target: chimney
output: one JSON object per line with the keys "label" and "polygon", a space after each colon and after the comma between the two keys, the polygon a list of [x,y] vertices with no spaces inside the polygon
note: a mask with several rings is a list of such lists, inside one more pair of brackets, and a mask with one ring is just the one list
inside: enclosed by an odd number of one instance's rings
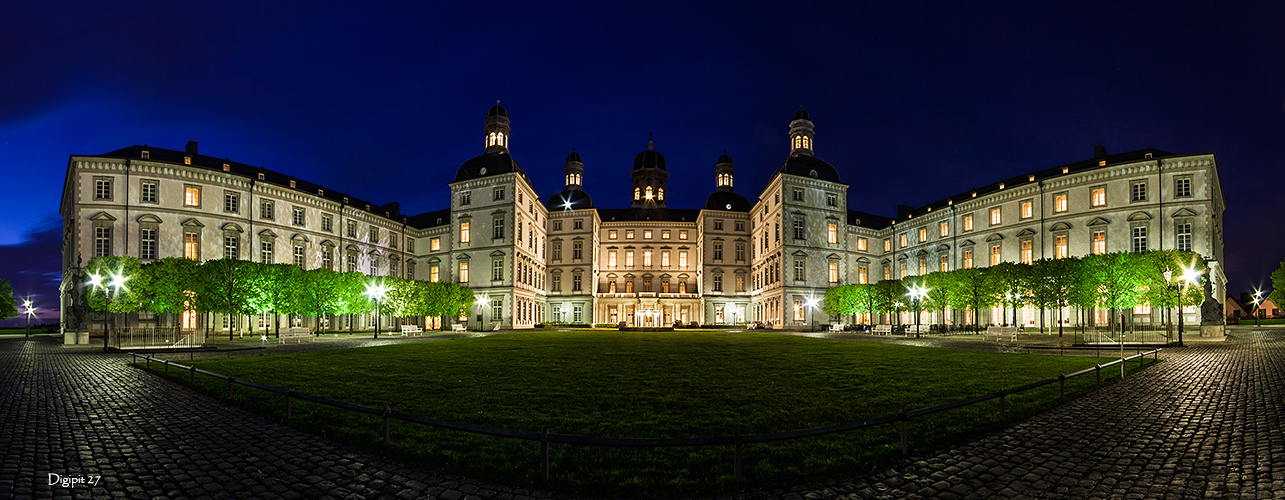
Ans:
{"label": "chimney", "polygon": [[1100,160],[1107,158],[1107,152],[1105,146],[1099,145],[1094,147],[1094,158]]}
{"label": "chimney", "polygon": [[898,218],[904,218],[909,215],[914,211],[914,207],[905,205],[898,205],[897,210]]}
{"label": "chimney", "polygon": [[197,156],[198,143],[195,141],[189,141],[186,146],[185,152],[190,156]]}
{"label": "chimney", "polygon": [[386,212],[390,212],[391,214],[395,214],[400,215],[400,211],[399,202],[392,202],[387,204],[382,207]]}

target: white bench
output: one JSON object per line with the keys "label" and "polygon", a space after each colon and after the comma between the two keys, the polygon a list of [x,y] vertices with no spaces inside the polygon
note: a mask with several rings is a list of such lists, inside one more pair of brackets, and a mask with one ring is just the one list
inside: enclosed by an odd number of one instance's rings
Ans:
{"label": "white bench", "polygon": [[412,334],[417,335],[422,335],[423,330],[416,325],[402,325],[401,330],[402,336],[407,336]]}
{"label": "white bench", "polygon": [[930,333],[931,329],[931,325],[908,325],[906,328],[906,334],[918,333],[923,334]]}
{"label": "white bench", "polygon": [[297,343],[301,343],[302,339],[307,338],[311,342],[314,336],[308,328],[291,327],[293,328],[287,328],[280,332],[279,337],[280,343],[284,344],[287,339],[297,339]]}
{"label": "white bench", "polygon": [[1016,341],[1017,337],[1018,329],[1014,327],[1002,327],[992,326],[987,328],[986,332],[983,334],[984,338],[994,337],[998,341],[1003,340],[1004,337],[1009,337],[1009,341]]}
{"label": "white bench", "polygon": [[842,324],[834,324],[830,325],[829,331],[834,332],[840,332],[844,331],[844,325]]}
{"label": "white bench", "polygon": [[462,332],[466,331],[466,329],[465,325],[457,323],[458,324],[452,324],[452,330],[458,332]]}
{"label": "white bench", "polygon": [[892,325],[887,325],[882,324],[874,327],[871,334],[880,335],[891,335],[892,329]]}

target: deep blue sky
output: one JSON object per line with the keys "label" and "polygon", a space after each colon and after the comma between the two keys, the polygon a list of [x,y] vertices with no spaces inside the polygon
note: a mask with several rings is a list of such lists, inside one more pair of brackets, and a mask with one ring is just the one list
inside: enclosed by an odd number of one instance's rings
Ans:
{"label": "deep blue sky", "polygon": [[737,191],[752,199],[786,155],[790,115],[803,104],[817,123],[817,155],[836,165],[849,188],[850,208],[891,216],[899,203],[918,206],[1006,177],[1091,157],[1095,144],[1117,153],[1150,147],[1177,153],[1217,152],[1226,196],[1226,264],[1233,293],[1259,286],[1285,256],[1279,193],[1285,173],[1285,8],[1283,4],[1038,2],[973,4],[904,2],[655,3],[590,2],[552,10],[537,2],[400,2],[357,8],[298,3],[158,2],[13,2],[0,17],[0,154],[10,194],[0,226],[0,277],[11,277],[18,295],[32,294],[45,307],[56,305],[61,226],[57,210],[69,154],[100,154],[137,143],[175,150],[196,139],[202,152],[301,177],[376,203],[399,201],[405,214],[447,207],[448,186],[459,164],[482,151],[482,119],[498,98],[513,117],[511,149],[544,198],[561,189],[562,163],[574,146],[585,159],[585,186],[599,207],[626,207],[631,162],[651,131],[670,168],[671,207],[697,208],[714,188],[713,163],[725,148],[737,165]]}

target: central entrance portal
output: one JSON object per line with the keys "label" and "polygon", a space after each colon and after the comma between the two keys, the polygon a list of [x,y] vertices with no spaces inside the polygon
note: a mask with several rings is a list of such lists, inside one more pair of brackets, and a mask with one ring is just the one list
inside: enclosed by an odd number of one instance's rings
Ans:
{"label": "central entrance portal", "polygon": [[635,324],[641,327],[655,328],[668,325],[661,325],[662,312],[652,306],[642,306],[650,308],[641,308],[636,311],[635,316]]}

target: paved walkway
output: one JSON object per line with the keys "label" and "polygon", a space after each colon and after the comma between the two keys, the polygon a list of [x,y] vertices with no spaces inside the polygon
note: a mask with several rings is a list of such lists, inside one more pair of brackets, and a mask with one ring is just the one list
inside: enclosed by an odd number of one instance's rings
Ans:
{"label": "paved walkway", "polygon": [[[287,428],[126,366],[120,354],[103,354],[93,347],[62,347],[55,336],[0,339],[0,498],[492,498],[501,500],[568,496],[482,482],[410,467]],[[1233,328],[1233,340],[1165,351],[1167,362],[1005,430],[948,449],[931,452],[870,474],[781,489],[737,494],[730,498],[1285,498],[1285,396],[1285,329]],[[95,484],[49,485],[50,473],[72,480],[99,481]]]}

